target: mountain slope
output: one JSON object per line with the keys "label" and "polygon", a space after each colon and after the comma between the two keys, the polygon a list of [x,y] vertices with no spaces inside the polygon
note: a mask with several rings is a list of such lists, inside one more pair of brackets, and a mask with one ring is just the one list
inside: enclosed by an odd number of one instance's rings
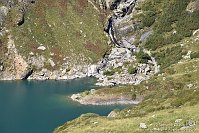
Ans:
{"label": "mountain slope", "polygon": [[[196,133],[198,132],[197,124],[199,113],[196,111],[198,107],[199,83],[199,23],[198,19],[199,11],[198,0],[170,0],[166,1],[160,0],[143,0],[138,2],[132,14],[133,18],[130,22],[132,22],[137,25],[137,30],[129,32],[128,35],[132,35],[136,36],[133,44],[141,48],[147,49],[157,61],[160,66],[160,72],[149,79],[136,86],[128,85],[129,86],[108,87],[96,90],[94,93],[82,93],[84,97],[91,97],[91,99],[103,95],[106,101],[106,96],[123,95],[131,95],[134,100],[139,96],[143,96],[144,98],[142,102],[135,106],[130,106],[123,110],[116,110],[110,113],[109,117],[103,117],[92,114],[86,114],[55,129],[55,132],[125,132],[129,133],[138,132],[146,132],[163,130],[165,132],[183,132],[192,131]],[[153,32],[146,40],[142,40],[143,33],[149,32]],[[125,23],[129,25],[133,23]]]}
{"label": "mountain slope", "polygon": [[[25,16],[25,23],[22,25],[13,29],[13,35],[15,38],[17,49],[27,58],[32,51],[35,54],[40,54],[45,55],[46,58],[50,58],[50,54],[53,53],[52,59],[56,62],[60,62],[59,64],[63,63],[63,58],[67,57],[69,62],[80,64],[80,62],[96,62],[100,59],[107,49],[106,38],[103,32],[103,21],[102,19],[103,15],[97,10],[86,0],[79,0],[75,1],[69,0],[61,0],[53,1],[55,0],[48,1],[44,0],[40,0],[35,3]],[[47,48],[45,51],[40,51],[36,48],[41,45]]]}
{"label": "mountain slope", "polygon": [[[95,63],[101,60],[102,56],[110,49],[107,43],[107,38],[103,30],[106,16],[96,4],[94,1],[80,0],[49,0],[30,0],[20,1],[12,0],[14,1],[2,0],[1,7],[1,34],[2,32],[1,41],[1,55],[0,60],[3,67],[1,77],[3,79],[22,79],[34,72],[33,78],[38,78],[38,75],[47,75],[39,78],[50,78],[54,79],[60,76],[60,74],[54,74],[59,73],[63,70],[67,72],[73,69],[81,69],[73,67],[87,65]],[[26,68],[19,73],[17,71],[16,65]],[[12,51],[8,46],[8,41],[13,42]],[[28,65],[23,66],[23,63],[17,64],[19,58]],[[53,75],[49,76],[51,72]],[[8,77],[4,75],[10,75]]]}

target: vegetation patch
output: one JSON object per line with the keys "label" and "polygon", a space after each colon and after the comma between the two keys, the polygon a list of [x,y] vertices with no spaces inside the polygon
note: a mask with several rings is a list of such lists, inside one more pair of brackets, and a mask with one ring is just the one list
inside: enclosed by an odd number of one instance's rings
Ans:
{"label": "vegetation patch", "polygon": [[117,73],[121,73],[122,71],[122,67],[118,67],[116,68],[111,68],[111,69],[104,72],[104,75],[108,76],[112,76],[113,75],[117,72]]}
{"label": "vegetation patch", "polygon": [[143,52],[143,50],[139,51],[141,52],[136,53],[136,59],[137,59],[139,63],[147,63],[149,59],[150,61],[151,59],[151,58],[148,54]]}
{"label": "vegetation patch", "polygon": [[168,0],[164,1],[156,0],[148,0],[143,3],[143,6],[141,6],[141,11],[142,9],[145,13],[141,19],[144,26],[144,27],[148,27],[152,25],[153,23],[153,33],[145,43],[145,47],[149,49],[155,50],[161,47],[169,44],[173,44],[179,42],[186,37],[190,37],[192,35],[193,31],[199,29],[199,10],[195,10],[192,12],[190,12],[186,10],[188,5],[191,1],[192,0]]}
{"label": "vegetation patch", "polygon": [[[87,0],[76,0],[78,1],[70,0],[58,0],[56,1],[52,0],[48,1],[44,0],[39,0],[41,1],[36,1],[35,5],[30,6],[25,16],[25,23],[20,26],[16,26],[10,25],[15,40],[16,46],[19,52],[26,57],[30,57],[29,53],[32,52],[36,55],[42,55],[47,59],[51,58],[55,63],[60,65],[64,62],[63,59],[66,58],[71,64],[92,63],[99,61],[99,60],[109,48],[107,45],[107,39],[103,32],[103,28],[104,20],[103,23],[100,19],[103,14],[99,13]],[[18,8],[13,8],[9,14],[11,22],[17,16],[18,12]],[[46,48],[44,51],[36,49],[40,46],[44,46]]]}

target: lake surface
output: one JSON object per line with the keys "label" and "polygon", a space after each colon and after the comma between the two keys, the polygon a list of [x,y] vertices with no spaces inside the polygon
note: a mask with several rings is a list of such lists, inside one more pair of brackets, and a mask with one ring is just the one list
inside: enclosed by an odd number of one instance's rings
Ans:
{"label": "lake surface", "polygon": [[103,115],[107,115],[112,110],[116,108],[123,108],[124,106],[115,105],[111,106],[101,106],[81,105],[77,103],[70,100],[67,96],[70,96],[71,94],[80,92],[84,90],[89,90],[94,87],[95,80],[86,78],[82,79],[67,81],[0,81],[0,133],[49,133],[53,132],[54,128],[58,127],[66,122],[75,118],[79,116],[84,113],[90,113],[88,112],[97,113]]}

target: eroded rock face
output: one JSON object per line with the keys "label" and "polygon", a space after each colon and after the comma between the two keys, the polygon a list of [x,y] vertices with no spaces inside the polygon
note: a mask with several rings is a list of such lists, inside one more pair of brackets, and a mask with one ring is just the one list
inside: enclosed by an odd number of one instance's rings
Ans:
{"label": "eroded rock face", "polygon": [[15,69],[16,75],[15,73],[16,79],[24,79],[26,76],[28,64],[27,63],[20,55],[15,55],[14,62]]}
{"label": "eroded rock face", "polygon": [[[12,74],[14,77],[14,79],[25,79],[32,74],[32,69],[30,68],[29,67],[28,63],[25,61],[23,57],[19,54],[18,53],[17,49],[16,49],[14,41],[12,36],[10,34],[8,37],[8,53],[9,57],[13,63],[13,68],[11,72],[9,73]],[[5,73],[7,73],[6,71]]]}

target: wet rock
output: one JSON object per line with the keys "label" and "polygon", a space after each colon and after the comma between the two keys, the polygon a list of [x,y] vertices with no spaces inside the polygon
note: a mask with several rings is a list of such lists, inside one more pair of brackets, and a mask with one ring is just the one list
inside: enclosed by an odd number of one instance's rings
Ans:
{"label": "wet rock", "polygon": [[120,35],[125,35],[131,32],[134,32],[135,31],[134,26],[134,24],[130,25],[128,25],[121,28],[117,29],[117,33],[122,34]]}

